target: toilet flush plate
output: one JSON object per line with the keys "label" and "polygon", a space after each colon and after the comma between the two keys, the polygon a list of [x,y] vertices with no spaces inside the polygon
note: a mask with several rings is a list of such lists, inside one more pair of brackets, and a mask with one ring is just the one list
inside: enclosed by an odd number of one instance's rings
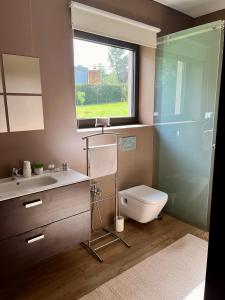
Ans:
{"label": "toilet flush plate", "polygon": [[120,138],[120,147],[121,151],[128,151],[135,150],[137,146],[136,136],[130,136],[128,137],[124,137]]}

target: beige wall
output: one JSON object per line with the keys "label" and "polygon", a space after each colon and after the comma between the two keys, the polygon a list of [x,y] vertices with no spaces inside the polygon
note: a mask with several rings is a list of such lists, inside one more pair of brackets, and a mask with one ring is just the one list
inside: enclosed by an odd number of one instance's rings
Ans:
{"label": "beige wall", "polygon": [[[8,1],[0,0],[0,52],[14,54],[40,57],[40,63],[42,83],[45,130],[13,133],[0,133],[0,177],[9,176],[12,168],[21,164],[24,159],[39,162],[60,164],[66,160],[71,167],[85,173],[85,154],[83,150],[84,142],[80,139],[89,132],[78,132],[75,125],[76,121],[74,115],[75,108],[74,101],[73,47],[72,42],[72,34],[70,20],[70,13],[67,0],[14,0]],[[128,152],[120,152],[119,165],[120,188],[127,188],[141,183],[151,185],[152,181],[152,168],[153,132],[151,126],[115,130],[120,132],[123,136],[137,135],[137,150]],[[168,30],[175,30],[175,22],[177,29],[189,26],[192,19],[183,15],[147,0],[114,0],[96,1],[90,1],[96,6],[134,18],[157,26],[161,25]],[[142,85],[149,89],[149,102],[154,101],[152,92],[153,84],[152,80],[154,72],[152,64],[152,74],[149,81],[148,75],[144,76],[146,71],[143,67]],[[106,202],[104,206],[107,222],[112,212],[113,202]],[[145,110],[144,123],[151,124],[146,119],[151,119],[152,107],[149,111]],[[143,97],[144,101],[148,101],[147,89]]]}
{"label": "beige wall", "polygon": [[140,78],[139,85],[139,119],[140,123],[144,124],[153,125],[154,102],[154,94],[155,72],[155,60],[156,50],[152,48],[144,47],[140,47],[140,59],[139,80]]}

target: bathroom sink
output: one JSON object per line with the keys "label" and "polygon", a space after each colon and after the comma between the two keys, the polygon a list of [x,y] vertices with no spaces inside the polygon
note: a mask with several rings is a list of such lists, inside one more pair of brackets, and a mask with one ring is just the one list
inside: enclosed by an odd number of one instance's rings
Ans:
{"label": "bathroom sink", "polygon": [[0,202],[11,199],[16,198],[35,193],[41,192],[76,183],[89,180],[89,177],[74,170],[70,169],[66,171],[61,170],[53,171],[46,171],[41,175],[34,175],[28,178],[21,177],[14,179],[12,177],[0,179]]}
{"label": "bathroom sink", "polygon": [[35,177],[36,176],[29,178],[22,178],[16,179],[8,178],[4,181],[0,183],[0,195],[2,196],[12,194],[19,192],[28,191],[40,188],[51,185],[57,183],[56,179],[50,176],[41,176]]}

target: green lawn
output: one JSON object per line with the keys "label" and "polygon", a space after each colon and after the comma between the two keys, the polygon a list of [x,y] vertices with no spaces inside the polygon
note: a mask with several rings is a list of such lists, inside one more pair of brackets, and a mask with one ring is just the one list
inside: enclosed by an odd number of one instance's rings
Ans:
{"label": "green lawn", "polygon": [[81,105],[77,106],[76,110],[77,112],[77,118],[87,118],[106,117],[119,117],[128,116],[128,102],[115,102],[117,103],[113,103],[107,104],[109,103],[103,104],[85,105]]}

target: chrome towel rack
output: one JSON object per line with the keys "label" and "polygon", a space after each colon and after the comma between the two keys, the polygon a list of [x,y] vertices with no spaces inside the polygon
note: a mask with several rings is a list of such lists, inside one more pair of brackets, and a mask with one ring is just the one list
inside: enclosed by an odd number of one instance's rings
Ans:
{"label": "chrome towel rack", "polygon": [[[103,262],[102,257],[96,252],[103,248],[113,244],[116,242],[120,242],[130,249],[130,245],[123,239],[113,230],[103,228],[104,233],[96,238],[92,239],[92,237],[87,241],[81,243],[81,246],[88,250],[98,261]],[[115,223],[119,214],[118,197],[118,161],[119,139],[119,133],[109,132],[104,132],[104,127],[109,127],[109,125],[99,125],[96,127],[101,127],[101,133],[99,133],[88,135],[82,138],[87,143],[84,149],[86,152],[86,172],[88,177],[90,174],[89,154],[90,144],[90,140],[94,137],[106,135],[115,137],[117,155],[115,179],[115,210],[114,221]],[[94,206],[96,206],[101,224],[102,220],[99,207],[97,203],[104,200],[102,199],[98,201],[95,201],[96,197],[98,194],[98,190],[96,187],[96,183],[93,184],[91,184],[91,190],[90,188],[91,198],[91,226],[92,232],[94,231],[93,226],[93,216]],[[100,241],[105,239],[108,237],[112,237],[113,239],[105,243],[104,243],[99,246],[95,246],[96,242],[100,242]],[[101,145],[104,146],[106,145]]]}

